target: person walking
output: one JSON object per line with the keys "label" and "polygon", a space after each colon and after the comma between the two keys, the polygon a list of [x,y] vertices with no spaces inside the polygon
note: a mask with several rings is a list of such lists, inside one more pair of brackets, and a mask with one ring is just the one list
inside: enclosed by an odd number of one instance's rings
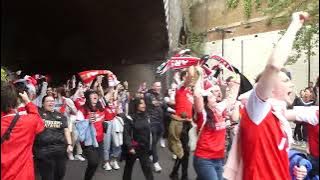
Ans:
{"label": "person walking", "polygon": [[169,148],[171,152],[177,156],[172,171],[169,176],[172,180],[179,179],[178,171],[181,165],[182,172],[181,179],[186,180],[188,179],[188,170],[190,149],[188,145],[189,141],[189,137],[188,133],[192,125],[191,125],[193,113],[193,96],[191,79],[192,77],[188,75],[187,71],[183,71],[180,75],[182,83],[180,88],[176,90],[175,95],[175,113],[171,114],[171,119],[169,127],[168,140]]}
{"label": "person walking", "polygon": [[[91,90],[87,90],[85,93],[86,100],[84,105],[79,109],[77,116],[77,120],[80,120],[76,124],[76,126],[79,136],[83,152],[88,162],[85,174],[85,180],[90,180],[92,179],[103,156],[103,141],[104,137],[103,126],[103,122],[107,119],[106,117],[110,115],[108,109],[102,107],[101,101],[100,103],[99,98],[97,91]],[[89,134],[86,133],[89,132]]]}
{"label": "person walking", "polygon": [[152,142],[152,133],[150,120],[146,112],[146,106],[144,100],[141,98],[135,98],[132,102],[133,109],[129,116],[124,120],[125,125],[124,126],[124,144],[123,153],[125,157],[126,162],[123,176],[123,180],[131,180],[132,173],[133,167],[135,163],[137,158],[138,158],[144,175],[146,180],[152,180],[154,179],[152,171],[152,165],[151,161],[149,157],[151,153],[153,143]]}
{"label": "person walking", "polygon": [[152,153],[152,157],[154,165],[154,168],[155,172],[161,172],[162,168],[159,163],[159,158],[157,148],[158,143],[164,131],[164,127],[163,120],[164,116],[163,111],[163,102],[160,94],[161,90],[161,82],[154,82],[152,89],[149,90],[145,95],[145,100],[148,116],[149,114],[152,126],[153,144]]}
{"label": "person walking", "polygon": [[43,132],[38,135],[35,140],[35,144],[34,148],[36,161],[42,180],[61,180],[64,178],[66,170],[67,154],[73,151],[72,143],[71,138],[71,134],[68,127],[68,123],[66,117],[62,114],[54,110],[54,98],[47,95],[43,97],[42,103],[42,107],[39,112],[45,124],[45,128]]}

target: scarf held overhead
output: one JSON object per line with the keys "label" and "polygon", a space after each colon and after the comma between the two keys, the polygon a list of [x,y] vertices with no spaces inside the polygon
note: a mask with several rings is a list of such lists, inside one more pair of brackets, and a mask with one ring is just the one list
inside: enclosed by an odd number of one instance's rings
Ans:
{"label": "scarf held overhead", "polygon": [[[206,58],[190,57],[185,57],[184,58],[183,53],[178,53],[165,62],[160,65],[157,69],[157,73],[162,74],[166,72],[170,69],[180,69],[187,68],[191,66],[193,66],[200,65],[203,70],[204,74],[204,79],[210,79],[208,80],[215,78],[220,74],[221,70],[220,65],[221,65],[230,71],[240,75],[240,86],[239,93],[238,95],[242,94],[252,89],[253,87],[252,85],[246,77],[236,68],[232,65],[227,60],[222,57],[217,55],[209,56],[208,55],[204,56]],[[217,60],[219,64],[214,66],[211,69],[206,63],[206,61],[210,59],[212,59]]]}
{"label": "scarf held overhead", "polygon": [[108,81],[110,86],[114,86],[120,83],[119,82],[117,79],[117,78],[111,71],[107,70],[86,70],[88,71],[83,71],[78,73],[78,74],[82,80],[84,84],[89,84],[99,75],[107,75],[108,77]]}

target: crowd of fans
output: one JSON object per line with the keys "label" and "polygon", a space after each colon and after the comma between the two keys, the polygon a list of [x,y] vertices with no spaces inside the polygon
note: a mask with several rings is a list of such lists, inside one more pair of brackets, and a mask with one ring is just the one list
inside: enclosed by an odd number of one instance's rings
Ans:
{"label": "crowd of fans", "polygon": [[[295,37],[308,15],[302,12],[293,14],[293,19],[286,33],[275,48],[264,70],[258,77],[252,90],[239,94],[242,82],[239,74],[234,73],[223,82],[222,75],[207,84],[202,69],[194,66],[184,69],[176,70],[170,86],[162,96],[161,81],[154,82],[149,90],[146,82],[142,83],[136,92],[129,92],[128,82],[111,81],[107,75],[98,74],[88,83],[75,75],[62,86],[52,87],[47,77],[40,75],[23,77],[21,72],[13,74],[8,82],[1,82],[1,178],[5,180],[28,180],[35,179],[35,172],[38,172],[43,180],[61,180],[65,176],[67,160],[87,161],[84,179],[91,180],[100,164],[105,171],[120,169],[119,161],[126,161],[122,180],[131,180],[133,166],[138,158],[144,175],[147,180],[154,180],[153,172],[161,172],[162,168],[158,153],[159,141],[162,148],[166,146],[165,139],[175,161],[169,177],[174,180],[178,179],[185,180],[190,179],[188,174],[189,158],[193,154],[193,166],[197,174],[198,180],[246,179],[290,179],[319,178],[319,108],[319,80],[300,92],[300,97],[295,97],[290,75],[283,67],[289,55]],[[308,155],[292,149],[291,144],[308,145]],[[289,120],[297,123],[293,132]]]}

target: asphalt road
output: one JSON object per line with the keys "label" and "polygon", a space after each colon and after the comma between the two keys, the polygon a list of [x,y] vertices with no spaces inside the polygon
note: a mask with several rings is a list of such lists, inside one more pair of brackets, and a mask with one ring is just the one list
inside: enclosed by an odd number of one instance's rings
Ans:
{"label": "asphalt road", "polygon": [[[162,172],[160,173],[154,173],[154,180],[170,180],[169,175],[172,169],[174,162],[173,158],[172,160],[172,155],[168,149],[169,148],[160,148],[160,146],[158,151],[159,153],[160,164],[162,167]],[[71,161],[69,160],[67,164],[67,171],[64,180],[82,180],[84,176],[87,162],[86,161],[82,162],[78,161]],[[98,169],[95,174],[94,178],[91,180],[122,180],[122,177],[124,170],[125,161],[121,162],[120,163],[121,169],[119,170],[106,171],[100,167]],[[134,166],[134,169],[132,175],[132,180],[143,180],[145,179],[142,172],[140,164],[141,163],[137,160]],[[195,180],[196,178],[196,174],[193,167],[192,162],[192,156],[190,156],[189,167],[189,179],[191,180]],[[36,180],[40,180],[39,176]],[[181,168],[179,172],[181,175]]]}

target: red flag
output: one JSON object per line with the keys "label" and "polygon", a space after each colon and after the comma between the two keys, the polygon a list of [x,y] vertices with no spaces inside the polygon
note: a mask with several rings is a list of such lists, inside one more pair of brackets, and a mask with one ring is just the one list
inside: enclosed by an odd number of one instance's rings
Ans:
{"label": "red flag", "polygon": [[108,75],[109,74],[114,74],[111,71],[107,70],[90,70],[86,71],[83,71],[79,73],[78,74],[82,80],[84,84],[88,84],[92,82],[96,77],[96,76],[100,75],[104,75],[104,74]]}

